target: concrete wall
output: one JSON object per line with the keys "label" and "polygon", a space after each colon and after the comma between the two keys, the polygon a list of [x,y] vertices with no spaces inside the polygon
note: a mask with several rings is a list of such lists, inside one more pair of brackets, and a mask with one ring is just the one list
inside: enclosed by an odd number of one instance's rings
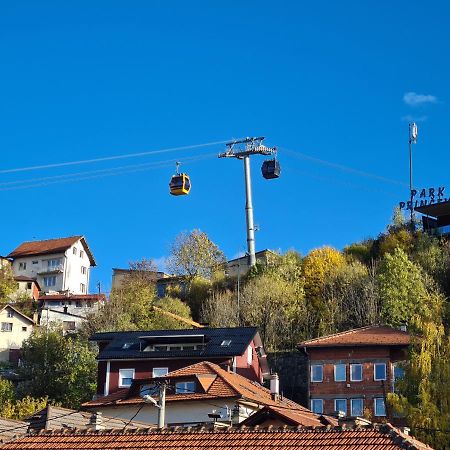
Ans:
{"label": "concrete wall", "polygon": [[[6,307],[0,313],[0,330],[1,330],[1,323],[12,323],[12,331],[0,331],[0,355],[0,361],[9,361],[9,353],[11,349],[20,349],[24,340],[26,340],[30,336],[34,326],[31,322],[10,308]],[[13,317],[8,317],[8,311],[11,311]]]}

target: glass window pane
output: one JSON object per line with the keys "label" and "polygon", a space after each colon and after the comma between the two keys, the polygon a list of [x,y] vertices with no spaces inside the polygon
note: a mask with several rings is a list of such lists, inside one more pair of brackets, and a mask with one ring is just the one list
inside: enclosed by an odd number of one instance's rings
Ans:
{"label": "glass window pane", "polygon": [[321,365],[311,365],[311,381],[315,382],[319,382],[323,381],[323,366]]}
{"label": "glass window pane", "polygon": [[386,380],[386,364],[384,363],[376,363],[374,366],[374,379],[377,380]]}
{"label": "glass window pane", "polygon": [[160,368],[153,368],[152,372],[152,376],[155,378],[156,377],[160,377],[165,376],[168,372],[168,368],[166,367],[162,367]]}
{"label": "glass window pane", "polygon": [[384,398],[375,398],[374,401],[374,408],[375,416],[385,416],[386,414],[385,407]]}
{"label": "glass window pane", "polygon": [[336,364],[334,367],[335,381],[339,382],[346,381],[346,365],[344,364]]}
{"label": "glass window pane", "polygon": [[351,363],[350,368],[351,381],[362,381],[363,376],[362,375],[362,364],[352,364]]}
{"label": "glass window pane", "polygon": [[335,402],[335,410],[336,412],[340,412],[346,415],[347,413],[347,403],[346,399],[336,399]]}
{"label": "glass window pane", "polygon": [[363,415],[363,399],[351,399],[351,415],[357,417],[355,416],[362,417]]}
{"label": "glass window pane", "polygon": [[323,400],[321,399],[311,399],[311,409],[314,413],[319,414],[323,414]]}

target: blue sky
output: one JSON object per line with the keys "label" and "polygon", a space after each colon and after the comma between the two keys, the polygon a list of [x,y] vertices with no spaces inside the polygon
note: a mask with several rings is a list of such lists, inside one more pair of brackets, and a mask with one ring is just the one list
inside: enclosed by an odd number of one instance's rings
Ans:
{"label": "blue sky", "polygon": [[[0,156],[0,203],[2,207],[0,254],[6,254],[22,241],[85,234],[99,264],[91,276],[91,290],[99,280],[108,291],[112,267],[127,267],[127,262],[149,256],[161,262],[178,232],[198,228],[208,233],[230,258],[246,249],[243,172],[240,161],[215,158],[224,148],[220,145],[102,162],[27,171],[4,172],[13,169],[130,154],[264,134],[267,145],[278,146],[283,171],[281,179],[266,182],[260,175],[261,157],[252,160],[255,219],[261,230],[256,234],[257,249],[295,249],[304,254],[313,248],[330,244],[338,248],[382,231],[390,219],[394,206],[408,195],[408,120],[418,120],[420,137],[414,149],[415,187],[446,185],[449,161],[448,140],[450,61],[448,57],[450,7],[444,0],[428,6],[423,2],[291,1],[191,1],[108,1],[80,2],[3,2],[0,6]],[[174,160],[185,161],[183,168],[190,174],[193,186],[190,196],[176,199],[168,194],[168,181],[174,169]]]}

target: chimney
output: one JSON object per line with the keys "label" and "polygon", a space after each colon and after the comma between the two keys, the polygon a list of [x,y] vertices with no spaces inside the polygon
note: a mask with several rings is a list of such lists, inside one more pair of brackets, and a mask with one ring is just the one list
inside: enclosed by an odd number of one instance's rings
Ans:
{"label": "chimney", "polygon": [[91,415],[87,429],[91,431],[97,431],[102,430],[105,428],[102,424],[103,420],[101,412],[96,412]]}
{"label": "chimney", "polygon": [[279,377],[277,373],[273,373],[275,374],[271,374],[270,379],[270,389],[271,395],[273,400],[278,400],[279,398]]}
{"label": "chimney", "polygon": [[65,305],[63,309],[65,314],[69,313],[68,312],[68,307],[66,306]]}

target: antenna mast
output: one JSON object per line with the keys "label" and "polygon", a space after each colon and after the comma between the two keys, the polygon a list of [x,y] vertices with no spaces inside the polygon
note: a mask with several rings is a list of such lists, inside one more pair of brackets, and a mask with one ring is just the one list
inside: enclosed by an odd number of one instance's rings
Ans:
{"label": "antenna mast", "polygon": [[226,144],[227,150],[217,156],[220,158],[236,158],[244,161],[244,170],[246,193],[246,212],[248,261],[248,265],[252,267],[256,265],[255,246],[255,239],[254,232],[255,230],[253,214],[252,193],[251,182],[250,159],[250,155],[263,155],[268,156],[276,153],[276,147],[270,148],[263,145],[264,137],[249,137],[242,140],[233,141]]}
{"label": "antenna mast", "polygon": [[413,172],[412,149],[412,143],[417,144],[418,129],[416,123],[410,123],[409,126],[409,176],[410,198],[410,207],[411,207],[410,211],[411,229],[414,230],[414,211],[413,200],[414,196],[413,191]]}

